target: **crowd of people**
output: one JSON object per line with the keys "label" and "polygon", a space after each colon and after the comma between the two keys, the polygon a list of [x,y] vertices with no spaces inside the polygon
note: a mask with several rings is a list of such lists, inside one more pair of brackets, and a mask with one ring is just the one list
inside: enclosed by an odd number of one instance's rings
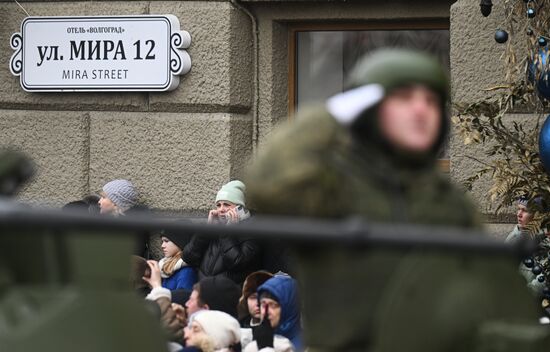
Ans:
{"label": "crowd of people", "polygon": [[[213,238],[161,230],[158,234],[163,257],[158,260],[148,258],[148,238],[135,249],[136,253],[132,257],[132,270],[130,281],[135,291],[147,301],[155,302],[159,319],[168,339],[170,351],[257,351],[271,348],[277,351],[302,351],[300,306],[297,281],[282,270],[286,270],[288,266],[273,267],[268,264],[283,262],[280,257],[269,259],[273,252],[266,244],[253,238],[220,235]],[[89,196],[65,205],[65,210],[78,209],[91,213],[117,217],[144,210],[139,204],[139,195],[133,183],[122,178],[105,183],[99,196]],[[234,180],[222,186],[215,196],[214,208],[208,212],[207,223],[232,225],[248,220],[252,215],[246,204],[246,188],[243,182]],[[174,221],[189,221],[182,219]]]}
{"label": "crowd of people", "polygon": [[[138,249],[131,281],[137,291],[154,304],[173,351],[301,351],[307,348],[316,351],[472,351],[483,340],[488,351],[501,337],[515,346],[534,346],[539,333],[513,334],[511,322],[523,321],[522,332],[538,328],[529,325],[541,315],[509,259],[461,255],[449,255],[414,249],[408,250],[303,244],[292,249],[295,261],[290,266],[284,245],[261,242],[254,238],[218,235],[214,237],[161,232],[163,257],[159,261],[148,259],[144,245]],[[447,117],[448,81],[439,63],[427,55],[407,50],[385,50],[360,61],[349,77],[346,90],[314,108],[301,112],[294,122],[278,130],[256,158],[243,182],[235,180],[221,186],[206,222],[233,226],[252,217],[246,204],[252,201],[258,214],[298,216],[337,219],[354,215],[376,222],[452,226],[467,229],[479,228],[481,223],[477,211],[461,190],[436,171],[435,164],[440,147],[444,144],[449,126]],[[128,180],[114,180],[105,185],[98,201],[99,213],[122,216],[139,208],[136,188]],[[94,201],[84,200],[81,204],[73,205],[96,211]],[[487,330],[487,322],[499,322],[499,329]],[[299,269],[298,281],[292,275],[295,264]],[[486,342],[482,334],[489,331],[493,337]]]}

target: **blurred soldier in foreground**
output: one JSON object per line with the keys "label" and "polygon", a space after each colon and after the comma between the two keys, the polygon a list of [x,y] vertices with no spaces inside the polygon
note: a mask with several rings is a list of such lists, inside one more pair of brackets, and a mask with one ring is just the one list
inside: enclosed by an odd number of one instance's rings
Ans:
{"label": "blurred soldier in foreground", "polygon": [[[387,50],[378,52],[360,62],[351,75],[348,90],[329,99],[324,105],[299,113],[294,121],[277,132],[252,166],[246,181],[249,199],[261,214],[340,218],[357,215],[374,222],[429,224],[472,228],[479,224],[473,205],[435,169],[437,154],[444,142],[449,125],[445,109],[448,96],[448,82],[444,72],[435,60],[420,53],[403,50]],[[529,324],[537,322],[538,313],[516,272],[514,260],[470,255],[368,248],[324,247],[311,245],[297,249],[298,279],[303,287],[305,345],[312,351],[457,351],[489,350],[495,344],[521,350],[538,346],[545,334],[527,334],[525,329],[541,329]],[[522,330],[510,325],[524,323]]]}
{"label": "blurred soldier in foreground", "polygon": [[[19,229],[0,223],[0,351],[19,352],[37,351],[48,352],[66,352],[71,351],[90,352],[149,351],[162,352],[168,350],[156,318],[146,311],[143,301],[130,291],[128,280],[130,269],[129,255],[132,249],[133,237],[97,230],[93,233],[86,233],[84,229],[66,231],[60,236],[54,236],[51,230],[36,227]],[[32,169],[28,160],[19,154],[7,153],[0,155],[0,196],[14,194],[19,185],[30,177]]]}

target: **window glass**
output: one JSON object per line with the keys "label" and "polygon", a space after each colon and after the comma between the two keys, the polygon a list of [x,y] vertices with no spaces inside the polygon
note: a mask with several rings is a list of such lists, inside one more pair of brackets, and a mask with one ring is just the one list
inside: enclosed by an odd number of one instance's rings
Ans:
{"label": "window glass", "polygon": [[[296,56],[294,110],[309,104],[322,101],[335,94],[343,91],[349,72],[363,55],[380,48],[393,47],[415,49],[428,52],[437,57],[449,73],[450,69],[450,38],[448,29],[412,29],[400,30],[355,30],[337,31],[332,30],[296,31]],[[439,156],[443,158],[448,158],[448,151],[446,146]],[[444,165],[444,169],[449,167]]]}
{"label": "window glass", "polygon": [[427,51],[438,57],[444,66],[449,70],[449,31],[445,29],[437,30],[375,30],[353,31],[307,31],[297,32],[296,43],[296,85],[295,110],[302,105],[324,100],[334,94],[342,91],[346,84],[346,78],[350,70],[362,55],[379,48],[388,47],[399,47],[412,48]]}

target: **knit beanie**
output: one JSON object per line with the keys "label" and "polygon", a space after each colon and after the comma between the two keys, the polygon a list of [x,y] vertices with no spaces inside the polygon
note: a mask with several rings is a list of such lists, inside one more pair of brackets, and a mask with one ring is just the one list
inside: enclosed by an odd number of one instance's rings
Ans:
{"label": "knit beanie", "polygon": [[537,196],[531,199],[526,196],[520,196],[517,201],[517,204],[525,206],[530,213],[541,212],[547,212],[549,211],[548,207],[541,196]]}
{"label": "knit beanie", "polygon": [[234,180],[229,182],[221,187],[221,188],[217,194],[215,202],[222,201],[228,201],[235,204],[239,205],[246,206],[245,201],[245,191],[246,187],[245,187],[244,183],[238,180]]}
{"label": "knit beanie", "polygon": [[213,310],[202,310],[192,316],[192,320],[200,324],[206,335],[208,335],[214,342],[214,348],[217,350],[229,347],[240,343],[241,337],[240,325],[235,318],[225,312]]}
{"label": "knit beanie", "polygon": [[[164,231],[161,231],[160,235],[167,238],[177,246],[183,251],[183,250],[191,240],[193,235],[189,233],[177,232],[162,230]],[[183,224],[189,223],[188,221],[184,220],[177,220],[176,223],[185,223]]]}
{"label": "knit beanie", "polygon": [[529,199],[527,197],[523,196],[521,196],[518,200],[518,205],[522,205],[526,207],[528,206]]}
{"label": "knit beanie", "polygon": [[171,290],[172,298],[172,303],[176,303],[185,306],[185,303],[189,300],[191,293],[191,291],[186,289],[177,289],[175,290]]}
{"label": "knit beanie", "polygon": [[111,181],[104,185],[102,190],[106,194],[107,198],[113,202],[120,210],[125,211],[137,204],[138,197],[138,193],[133,185],[130,181],[121,179]]}
{"label": "knit beanie", "polygon": [[237,307],[241,291],[239,286],[231,280],[222,276],[215,276],[213,277],[206,277],[199,281],[200,291],[200,300],[205,304],[207,304],[210,310],[218,310],[227,313],[236,318],[237,316]]}

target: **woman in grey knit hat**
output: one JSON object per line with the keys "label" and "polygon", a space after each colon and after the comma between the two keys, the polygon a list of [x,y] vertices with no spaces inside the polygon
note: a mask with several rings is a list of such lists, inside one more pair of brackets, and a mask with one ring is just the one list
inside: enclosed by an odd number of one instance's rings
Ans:
{"label": "woman in grey knit hat", "polygon": [[137,205],[139,195],[133,184],[129,181],[124,179],[118,179],[109,182],[104,185],[100,193],[101,197],[99,201],[100,211],[101,214],[111,214],[115,216],[122,215],[131,208]]}
{"label": "woman in grey knit hat", "polygon": [[[100,214],[114,216],[131,215],[135,216],[149,212],[148,206],[138,204],[139,194],[134,185],[130,181],[123,179],[117,179],[109,182],[104,185],[100,194],[101,198],[98,202],[100,209]],[[149,242],[149,238],[151,234],[147,231],[143,231],[136,238],[136,242],[133,254],[149,259],[150,257]]]}

